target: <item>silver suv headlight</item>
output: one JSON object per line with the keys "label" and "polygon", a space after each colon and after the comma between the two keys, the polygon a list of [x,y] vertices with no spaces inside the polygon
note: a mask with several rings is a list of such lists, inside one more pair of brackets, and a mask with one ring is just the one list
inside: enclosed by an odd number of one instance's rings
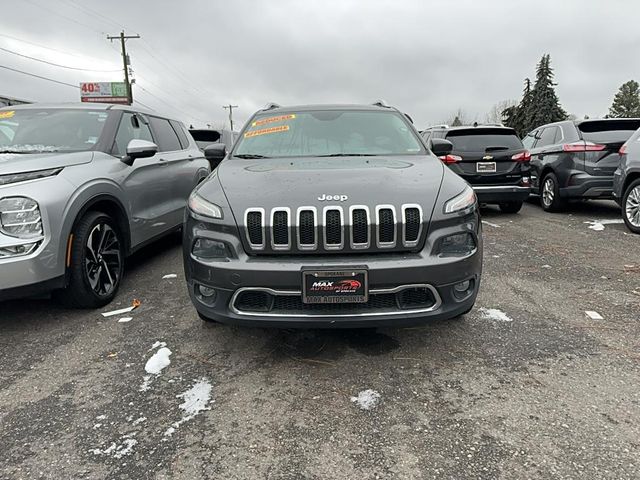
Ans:
{"label": "silver suv headlight", "polygon": [[444,213],[447,214],[453,213],[464,210],[474,205],[477,200],[476,195],[474,191],[471,187],[467,185],[463,191],[459,194],[446,202],[444,208]]}
{"label": "silver suv headlight", "polygon": [[62,168],[52,168],[54,169],[49,169],[30,172],[11,174],[0,175],[0,185],[4,185],[9,184],[39,179],[57,175],[62,171]]}
{"label": "silver suv headlight", "polygon": [[26,197],[7,197],[0,199],[0,231],[7,235],[23,239],[33,239],[41,237],[43,233],[41,214],[38,203],[33,199]]}

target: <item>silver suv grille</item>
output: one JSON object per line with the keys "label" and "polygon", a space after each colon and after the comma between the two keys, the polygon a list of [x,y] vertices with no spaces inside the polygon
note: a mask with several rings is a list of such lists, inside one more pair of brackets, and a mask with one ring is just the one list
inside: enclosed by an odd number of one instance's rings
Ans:
{"label": "silver suv grille", "polygon": [[355,205],[347,208],[340,206],[327,206],[321,209],[312,206],[300,207],[294,211],[286,207],[277,207],[268,212],[263,208],[249,208],[245,213],[245,237],[252,252],[301,252],[379,250],[412,250],[420,243],[423,227],[423,212],[419,204],[404,204],[399,209],[392,205],[378,205],[372,209],[363,205]]}

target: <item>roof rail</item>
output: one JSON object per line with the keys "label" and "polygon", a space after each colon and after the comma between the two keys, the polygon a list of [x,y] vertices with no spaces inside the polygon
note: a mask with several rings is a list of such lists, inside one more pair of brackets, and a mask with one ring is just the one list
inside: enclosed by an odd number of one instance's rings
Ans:
{"label": "roof rail", "polygon": [[282,107],[280,105],[274,102],[270,102],[265,105],[262,110],[269,110]]}
{"label": "roof rail", "polygon": [[372,104],[372,105],[387,108],[391,108],[384,100],[380,99],[373,103]]}
{"label": "roof rail", "polygon": [[484,123],[474,122],[473,125],[474,127],[483,126],[491,126],[500,127],[504,127],[504,124],[500,123]]}
{"label": "roof rail", "polygon": [[450,128],[449,125],[445,124],[440,124],[438,125],[433,125],[425,128],[425,131],[429,129],[433,129],[437,128],[444,129]]}

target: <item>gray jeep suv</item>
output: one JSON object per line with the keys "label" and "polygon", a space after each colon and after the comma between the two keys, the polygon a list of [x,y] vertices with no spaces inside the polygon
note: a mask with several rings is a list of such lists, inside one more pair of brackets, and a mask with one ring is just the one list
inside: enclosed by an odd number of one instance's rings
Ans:
{"label": "gray jeep suv", "polygon": [[381,103],[370,106],[309,106],[285,108],[273,105],[256,113],[246,124],[228,157],[222,144],[207,146],[204,154],[212,160],[224,158],[215,172],[190,195],[183,240],[185,272],[192,301],[202,319],[236,324],[309,327],[400,326],[435,318],[452,318],[468,312],[474,304],[479,287],[482,263],[481,227],[474,190],[437,158],[450,152],[453,144],[440,138],[433,141],[431,152],[407,118],[399,111]]}
{"label": "gray jeep suv", "polygon": [[180,227],[187,198],[194,187],[210,173],[208,163],[182,124],[132,107],[105,105],[50,105],[34,104],[0,109],[0,300],[52,290],[65,303],[71,306],[89,308],[101,306],[113,299],[121,281],[125,257],[147,243]]}

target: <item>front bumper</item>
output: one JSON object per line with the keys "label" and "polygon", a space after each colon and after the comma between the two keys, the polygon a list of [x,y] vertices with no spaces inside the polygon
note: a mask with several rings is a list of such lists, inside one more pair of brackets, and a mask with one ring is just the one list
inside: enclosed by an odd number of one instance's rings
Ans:
{"label": "front bumper", "polygon": [[501,185],[482,186],[472,185],[480,203],[496,203],[519,202],[523,202],[530,196],[531,188],[527,186]]}
{"label": "front bumper", "polygon": [[[444,258],[431,254],[433,243],[428,241],[421,251],[413,253],[378,253],[351,255],[344,254],[296,256],[292,255],[250,256],[245,254],[236,236],[228,231],[212,232],[203,228],[204,224],[188,215],[184,228],[184,261],[189,293],[195,307],[201,316],[225,323],[251,326],[349,328],[356,327],[396,327],[419,324],[429,320],[453,318],[469,311],[474,305],[480,283],[482,266],[482,242],[476,213],[473,217],[477,247],[473,253],[463,258]],[[343,309],[334,306],[330,311],[303,311],[301,299],[302,269],[328,268],[339,270],[363,267],[368,271],[369,291],[372,296],[410,285],[419,285],[431,287],[439,300],[432,305],[408,309],[394,308],[359,311],[351,304]],[[290,298],[298,306],[289,312],[259,312],[242,310],[236,303],[238,293],[247,289],[272,290]],[[217,260],[204,260],[193,255],[190,250],[196,238],[205,236],[226,242],[234,252],[232,258]],[[215,301],[211,302],[199,293],[199,286],[215,289]],[[454,286],[467,281],[472,285],[464,295],[455,292]]]}
{"label": "front bumper", "polygon": [[568,186],[559,189],[560,196],[563,198],[587,198],[592,199],[603,198],[608,199],[613,198],[613,188],[614,176],[594,176],[583,172],[571,176],[568,181]]}

